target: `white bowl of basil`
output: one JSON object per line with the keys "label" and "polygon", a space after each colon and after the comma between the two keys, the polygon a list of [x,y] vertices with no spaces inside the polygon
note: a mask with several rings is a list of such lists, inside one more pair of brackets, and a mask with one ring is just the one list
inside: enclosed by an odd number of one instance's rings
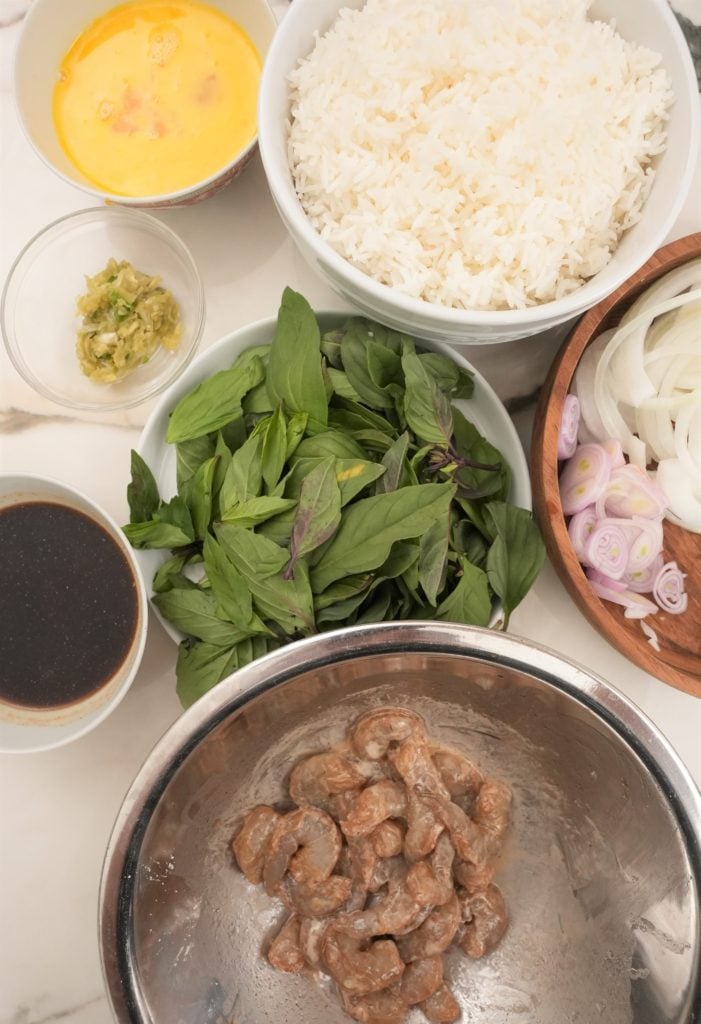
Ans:
{"label": "white bowl of basil", "polygon": [[314,313],[305,298],[287,288],[277,317],[249,325],[221,339],[198,357],[158,402],[132,455],[132,479],[128,492],[131,522],[124,527],[147,580],[152,580],[152,602],[167,632],[180,644],[177,664],[178,694],[185,707],[240,666],[290,641],[341,626],[396,619],[431,619],[503,627],[544,563],[544,548],[531,514],[531,490],[526,458],[510,417],[485,379],[448,346],[414,339],[353,314]]}

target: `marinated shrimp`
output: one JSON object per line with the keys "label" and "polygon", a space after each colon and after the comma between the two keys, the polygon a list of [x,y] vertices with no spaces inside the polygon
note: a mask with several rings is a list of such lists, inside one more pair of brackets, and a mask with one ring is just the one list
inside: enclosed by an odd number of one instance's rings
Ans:
{"label": "marinated shrimp", "polygon": [[368,1024],[403,1024],[414,1007],[432,1024],[449,1024],[460,1019],[461,1008],[444,975],[444,953],[453,946],[475,960],[491,953],[509,926],[505,900],[493,880],[511,820],[511,792],[503,782],[485,776],[466,754],[433,742],[420,715],[408,708],[383,706],[361,715],[350,727],[347,741],[332,749],[311,753],[291,768],[288,791],[296,807],[284,813],[264,804],[252,808],[230,846],[245,878],[282,902],[288,913],[265,954],[271,966],[288,974],[308,970],[328,975],[335,982],[343,1008],[351,1019]]}

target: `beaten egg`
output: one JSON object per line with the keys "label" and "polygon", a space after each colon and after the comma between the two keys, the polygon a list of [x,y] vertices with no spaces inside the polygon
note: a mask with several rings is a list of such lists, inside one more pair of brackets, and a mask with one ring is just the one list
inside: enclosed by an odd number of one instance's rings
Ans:
{"label": "beaten egg", "polygon": [[135,0],[110,9],[81,32],[64,57],[54,95],[54,120],[59,139],[69,159],[94,186],[115,194],[134,197],[158,195],[183,189],[209,177],[232,161],[255,137],[257,95],[262,63],[257,50],[242,28],[219,10],[195,0]]}

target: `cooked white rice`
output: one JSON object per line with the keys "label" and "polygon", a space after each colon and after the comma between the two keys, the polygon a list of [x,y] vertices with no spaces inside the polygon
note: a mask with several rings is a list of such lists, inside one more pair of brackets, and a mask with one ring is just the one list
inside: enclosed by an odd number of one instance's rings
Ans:
{"label": "cooked white rice", "polygon": [[653,180],[652,158],[664,149],[667,112],[673,98],[670,82],[657,54],[621,39],[611,24],[587,20],[588,0],[369,0],[361,10],[342,9],[333,27],[290,76],[289,158],[299,198],[314,227],[329,244],[361,271],[406,294],[446,306],[474,309],[518,308],[557,299],[576,288],[607,264],[623,231],[637,221]]}

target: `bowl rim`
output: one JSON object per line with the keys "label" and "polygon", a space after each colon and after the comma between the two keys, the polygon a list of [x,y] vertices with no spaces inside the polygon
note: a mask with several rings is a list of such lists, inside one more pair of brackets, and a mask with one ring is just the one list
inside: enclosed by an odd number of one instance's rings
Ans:
{"label": "bowl rim", "polygon": [[[148,754],[126,794],[111,831],[103,863],[99,891],[98,938],[103,978],[113,1013],[118,1024],[145,1024],[149,1019],[129,950],[132,896],[126,883],[136,875],[139,855],[148,824],[173,776],[208,733],[251,701],[300,674],[332,664],[376,654],[409,652],[464,656],[498,663],[532,676],[579,702],[602,719],[643,763],[662,792],[684,837],[689,857],[696,870],[697,883],[701,881],[701,795],[684,763],[659,728],[621,691],[589,669],[544,646],[513,635],[473,626],[422,620],[347,627],[294,642],[268,654],[231,674],[199,699],[174,722]],[[698,997],[699,978],[694,986]]]}
{"label": "bowl rim", "polygon": [[[180,189],[153,195],[127,196],[100,189],[86,180],[71,177],[51,162],[35,140],[26,123],[23,111],[17,99],[19,93],[18,86],[19,68],[28,36],[27,27],[41,16],[38,12],[52,0],[34,0],[26,13],[14,56],[12,78],[12,88],[19,123],[25,138],[44,165],[67,184],[104,201],[135,209],[142,207],[154,208],[181,205],[200,196],[204,197],[211,187],[227,180],[239,165],[244,166],[257,147],[259,134],[258,129],[253,137],[231,160],[208,176]],[[278,22],[268,0],[255,0],[268,19],[272,31],[271,42],[276,33]],[[261,61],[261,76],[267,53],[259,54]]]}
{"label": "bowl rim", "polygon": [[[63,727],[66,731],[65,735],[55,737],[48,742],[38,742],[20,748],[6,746],[0,737],[0,753],[19,755],[39,753],[63,747],[85,736],[96,728],[117,708],[133,685],[142,662],[148,633],[149,603],[141,569],[120,527],[112,515],[93,498],[80,489],[60,479],[46,475],[23,473],[0,473],[0,500],[16,491],[37,492],[37,500],[42,500],[41,493],[46,485],[56,489],[56,494],[47,496],[44,500],[61,501],[57,494],[63,494],[67,500],[75,499],[91,511],[95,520],[103,527],[108,527],[113,541],[117,544],[127,560],[135,582],[138,612],[138,638],[134,648],[133,663],[120,686],[106,703],[85,720],[79,718]],[[2,726],[22,731],[26,726],[3,722]],[[12,490],[7,490],[7,484],[12,484]]]}
{"label": "bowl rim", "polygon": [[[26,383],[44,397],[59,405],[76,410],[106,412],[132,408],[152,399],[174,383],[196,355],[204,330],[206,315],[206,300],[204,284],[196,263],[188,246],[172,228],[150,213],[113,204],[76,210],[62,216],[45,225],[24,244],[13,261],[7,274],[0,298],[0,330],[6,351],[14,368]],[[20,343],[11,336],[7,324],[9,313],[7,306],[10,288],[24,260],[41,240],[52,232],[65,236],[65,227],[82,221],[111,220],[130,221],[132,226],[147,229],[152,234],[158,235],[164,243],[182,259],[192,277],[196,309],[192,339],[182,362],[173,367],[170,374],[156,382],[144,393],[130,399],[115,401],[74,401],[59,395],[33,374],[23,363]]]}
{"label": "bowl rim", "polygon": [[[622,269],[610,277],[607,283],[594,284],[606,268],[569,294],[559,299],[521,309],[497,310],[465,310],[444,306],[405,295],[379,282],[353,265],[324,241],[308,220],[297,197],[288,161],[284,173],[280,173],[277,142],[280,132],[286,132],[285,123],[266,115],[266,108],[275,106],[273,96],[282,65],[287,66],[288,39],[307,17],[307,10],[316,0],[296,0],[282,21],[268,51],[261,78],[258,101],[258,136],[260,155],[273,199],[294,240],[297,233],[313,252],[317,261],[328,266],[335,280],[348,283],[377,308],[389,307],[394,315],[431,321],[435,328],[451,331],[461,328],[521,328],[527,333],[542,329],[541,324],[562,321],[577,316],[600,301],[622,284],[631,273],[631,269]],[[641,267],[666,238],[677,219],[692,185],[701,144],[701,112],[697,101],[698,85],[690,52],[678,21],[665,0],[649,0],[660,12],[676,45],[685,88],[690,100],[690,132],[685,164],[666,216],[648,245],[638,249],[636,267]],[[336,0],[340,11],[344,0]],[[582,289],[589,289],[582,299]]]}

